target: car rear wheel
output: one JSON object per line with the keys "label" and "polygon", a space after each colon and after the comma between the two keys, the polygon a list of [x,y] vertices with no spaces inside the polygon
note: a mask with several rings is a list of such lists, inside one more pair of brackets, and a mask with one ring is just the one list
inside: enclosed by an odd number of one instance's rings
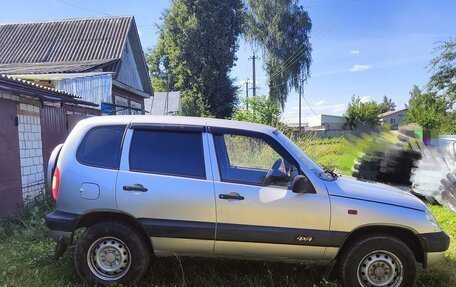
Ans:
{"label": "car rear wheel", "polygon": [[78,241],[76,245],[75,254],[75,262],[78,273],[86,284],[96,284],[109,285],[114,283],[133,284],[139,280],[144,274],[149,266],[150,258],[147,243],[134,229],[127,225],[115,222],[104,222],[89,227]]}
{"label": "car rear wheel", "polygon": [[416,263],[415,256],[407,245],[398,239],[388,235],[377,235],[366,237],[356,241],[343,251],[340,258],[340,275],[343,286],[372,287],[389,286],[393,287],[406,286],[413,286],[416,279]]}

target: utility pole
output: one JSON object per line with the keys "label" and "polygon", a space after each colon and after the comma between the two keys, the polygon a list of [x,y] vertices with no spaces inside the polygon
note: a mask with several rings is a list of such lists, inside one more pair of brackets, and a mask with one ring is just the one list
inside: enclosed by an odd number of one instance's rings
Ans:
{"label": "utility pole", "polygon": [[258,59],[260,58],[255,55],[255,51],[253,51],[253,56],[249,58],[253,60],[252,62],[253,68],[253,81],[252,85],[253,95],[255,98],[256,94],[256,76],[255,63],[256,59]]}
{"label": "utility pole", "polygon": [[248,101],[249,97],[248,95],[249,85],[249,79],[248,77],[246,81],[245,82],[246,86],[245,90],[246,88],[246,109],[248,110],[249,105]]}
{"label": "utility pole", "polygon": [[302,107],[301,106],[302,90],[302,84],[303,82],[301,77],[300,81],[299,94],[299,136],[301,136],[302,132],[302,128],[301,115],[301,111]]}
{"label": "utility pole", "polygon": [[301,103],[304,92],[303,84],[305,80],[303,79],[302,74],[302,72],[300,78],[299,95],[299,135],[303,134],[302,133],[302,105]]}
{"label": "utility pole", "polygon": [[167,89],[165,102],[164,109],[164,115],[167,115],[168,114],[168,110],[169,94],[171,78],[171,74],[169,73],[168,73],[167,84]]}

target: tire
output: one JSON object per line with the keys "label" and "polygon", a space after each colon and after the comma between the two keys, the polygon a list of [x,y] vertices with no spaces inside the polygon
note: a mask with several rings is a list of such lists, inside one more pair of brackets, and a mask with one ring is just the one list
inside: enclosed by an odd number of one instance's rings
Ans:
{"label": "tire", "polygon": [[416,279],[416,260],[414,255],[408,246],[400,240],[389,235],[377,234],[378,235],[367,236],[360,239],[346,247],[339,258],[340,278],[343,286],[350,287],[392,286],[396,287],[401,286],[414,286]]}
{"label": "tire", "polygon": [[136,283],[145,273],[149,267],[150,259],[150,254],[147,243],[133,227],[117,222],[102,222],[94,225],[88,228],[77,242],[74,255],[76,268],[78,273],[84,282],[89,285],[97,284],[102,285],[110,285],[114,283],[119,283],[127,285]]}

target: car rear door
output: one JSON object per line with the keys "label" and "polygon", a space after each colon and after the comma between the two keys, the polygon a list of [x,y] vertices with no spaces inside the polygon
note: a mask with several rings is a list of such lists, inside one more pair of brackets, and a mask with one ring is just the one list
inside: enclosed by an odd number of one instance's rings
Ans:
{"label": "car rear door", "polygon": [[296,162],[287,151],[271,137],[265,134],[248,131],[210,128],[213,133],[211,139],[213,143],[213,168],[220,172],[214,172],[214,181],[216,197],[217,215],[217,228],[215,250],[215,254],[245,257],[254,257],[258,258],[303,260],[316,261],[321,259],[327,246],[331,246],[329,233],[330,215],[330,208],[329,199],[326,191],[319,190],[315,193],[298,194],[291,192],[291,184],[296,174],[302,174]]}
{"label": "car rear door", "polygon": [[196,253],[212,253],[214,247],[215,227],[216,223],[214,189],[209,156],[207,152],[207,138],[203,127],[196,126],[148,125],[141,125],[135,124],[130,127],[126,133],[116,191],[118,210],[129,213],[139,220],[152,240],[155,253],[166,252],[187,254]]}

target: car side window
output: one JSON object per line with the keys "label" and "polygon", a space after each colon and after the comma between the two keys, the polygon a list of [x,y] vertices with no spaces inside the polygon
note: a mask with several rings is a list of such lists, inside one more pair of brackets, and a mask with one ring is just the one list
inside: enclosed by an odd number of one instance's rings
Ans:
{"label": "car side window", "polygon": [[182,132],[166,131],[144,130],[135,130],[131,142],[129,159],[130,165],[130,170],[140,172],[198,178],[206,179],[203,150],[202,134],[197,132]]}
{"label": "car side window", "polygon": [[214,135],[217,158],[222,181],[245,183],[249,184],[266,186],[271,185],[289,187],[293,179],[298,173],[298,169],[287,161],[268,144],[267,142],[260,138],[240,135],[226,134],[221,135]]}
{"label": "car side window", "polygon": [[122,139],[126,125],[113,125],[111,126],[101,126],[93,128],[87,132],[78,148],[76,157],[79,162],[86,165],[104,168],[118,169],[119,167]]}

